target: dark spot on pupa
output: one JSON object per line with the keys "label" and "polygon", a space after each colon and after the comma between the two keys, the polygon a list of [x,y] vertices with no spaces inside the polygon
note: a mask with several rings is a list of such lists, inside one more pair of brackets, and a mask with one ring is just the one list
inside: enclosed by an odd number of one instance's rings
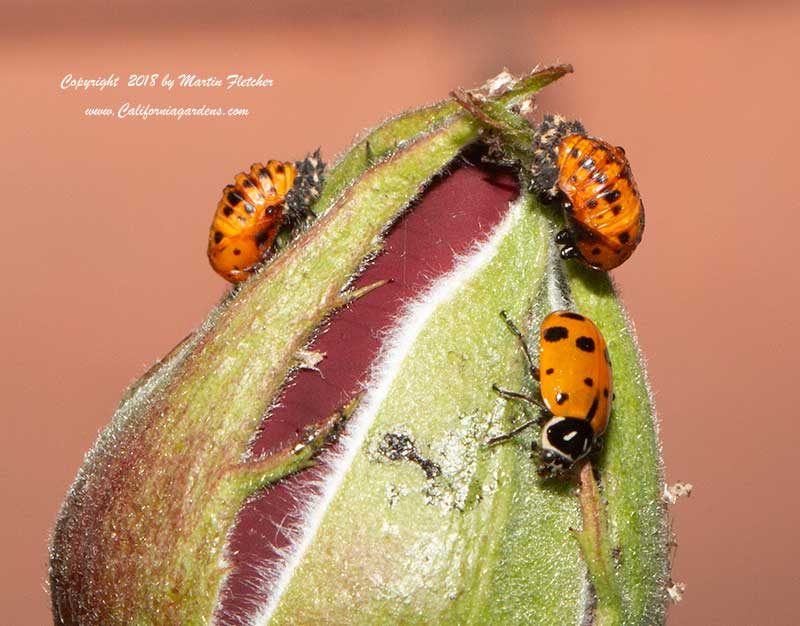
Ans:
{"label": "dark spot on pupa", "polygon": [[627,232],[622,232],[618,237],[620,243],[625,244],[630,240],[630,234]]}
{"label": "dark spot on pupa", "polygon": [[620,214],[619,213],[621,212],[622,208],[620,205],[616,205],[611,208],[612,212],[615,216]]}
{"label": "dark spot on pupa", "polygon": [[596,199],[592,199],[587,202],[587,207],[590,208],[596,208],[598,204],[597,200]]}
{"label": "dark spot on pupa", "polygon": [[599,255],[601,252],[600,248],[595,247],[595,248],[592,249],[591,252],[593,255]]}
{"label": "dark spot on pupa", "polygon": [[586,377],[584,380],[585,385],[589,387],[592,387],[594,383],[593,379],[590,377]]}
{"label": "dark spot on pupa", "polygon": [[603,392],[604,398],[608,398],[609,394],[609,392],[608,388],[604,388]]}
{"label": "dark spot on pupa", "polygon": [[253,182],[250,180],[246,178],[242,181],[243,186],[246,188],[251,188],[255,186]]}
{"label": "dark spot on pupa", "polygon": [[227,198],[230,205],[235,206],[239,204],[244,199],[240,195],[233,191],[228,191]]}
{"label": "dark spot on pupa", "polygon": [[621,196],[620,190],[615,189],[602,195],[605,202],[609,204],[612,204],[618,200]]}
{"label": "dark spot on pupa", "polygon": [[223,209],[223,213],[226,217],[230,216],[233,212],[233,209],[229,206],[226,205]]}
{"label": "dark spot on pupa", "polygon": [[590,337],[582,336],[576,339],[576,345],[580,350],[591,353],[595,351],[595,341]]}
{"label": "dark spot on pupa", "polygon": [[555,342],[559,341],[568,337],[568,330],[566,327],[558,326],[554,326],[546,329],[543,333],[543,338],[548,342]]}
{"label": "dark spot on pupa", "polygon": [[559,392],[556,396],[556,404],[561,405],[569,399],[569,393]]}
{"label": "dark spot on pupa", "polygon": [[554,372],[554,368],[549,368],[544,372],[548,375],[552,375]]}
{"label": "dark spot on pupa", "polygon": [[224,236],[222,232],[220,231],[216,231],[214,235],[214,243],[219,244],[222,240]]}
{"label": "dark spot on pupa", "polygon": [[237,248],[233,250],[233,254],[235,255],[239,255],[241,254],[241,250]]}
{"label": "dark spot on pupa", "polygon": [[570,152],[570,156],[575,159],[576,159],[580,156],[580,152],[577,148],[573,148]]}
{"label": "dark spot on pupa", "polygon": [[276,173],[280,174],[284,173],[284,165],[281,163],[280,163],[275,167]]}
{"label": "dark spot on pupa", "polygon": [[567,318],[579,321],[585,321],[585,317],[577,313],[571,312],[564,312],[560,314],[560,316],[561,317]]}
{"label": "dark spot on pupa", "polygon": [[265,242],[269,239],[270,235],[269,229],[266,229],[259,232],[255,237],[255,242],[257,247],[261,248]]}

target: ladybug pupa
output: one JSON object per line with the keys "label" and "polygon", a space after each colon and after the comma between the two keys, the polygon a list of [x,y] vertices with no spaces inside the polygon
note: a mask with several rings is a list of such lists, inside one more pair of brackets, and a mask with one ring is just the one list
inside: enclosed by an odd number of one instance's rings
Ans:
{"label": "ladybug pupa", "polygon": [[239,173],[232,184],[225,187],[215,213],[209,234],[207,254],[212,268],[229,282],[239,283],[249,278],[261,263],[269,256],[278,233],[286,225],[297,225],[311,215],[309,208],[319,195],[321,187],[321,176],[324,166],[317,151],[303,161],[294,163],[271,160],[265,164],[255,163],[251,166],[249,173]]}
{"label": "ladybug pupa", "polygon": [[566,259],[574,258],[591,268],[607,271],[619,266],[628,259],[641,241],[645,225],[644,207],[624,149],[587,135],[582,124],[551,115],[546,117],[537,130],[534,140],[534,161],[531,185],[548,197],[561,197],[567,228],[557,234],[556,243],[562,245],[561,256]]}

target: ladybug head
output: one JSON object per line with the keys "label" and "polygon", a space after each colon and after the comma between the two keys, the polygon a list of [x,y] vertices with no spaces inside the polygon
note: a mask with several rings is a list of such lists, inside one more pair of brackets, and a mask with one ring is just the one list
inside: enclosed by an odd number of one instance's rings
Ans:
{"label": "ladybug head", "polygon": [[541,433],[541,444],[537,445],[541,465],[537,473],[544,477],[559,475],[569,470],[575,462],[588,454],[591,450],[595,440],[595,434],[590,424],[586,419],[569,417],[553,416],[544,426]]}

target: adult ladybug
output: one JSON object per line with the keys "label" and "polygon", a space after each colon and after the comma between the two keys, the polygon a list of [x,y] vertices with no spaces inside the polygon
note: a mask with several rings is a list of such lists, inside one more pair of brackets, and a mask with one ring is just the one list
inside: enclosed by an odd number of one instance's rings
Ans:
{"label": "adult ladybug", "polygon": [[321,176],[324,166],[318,152],[301,162],[294,163],[271,160],[265,164],[257,163],[252,165],[249,172],[236,174],[234,184],[225,187],[210,229],[207,253],[212,268],[229,282],[238,283],[247,279],[268,255],[281,228],[288,223],[297,223],[300,217],[309,215],[308,208],[319,195],[321,184]]}
{"label": "adult ladybug", "polygon": [[561,251],[562,259],[575,258],[590,267],[606,271],[615,268],[629,258],[641,240],[645,222],[644,207],[623,148],[613,146],[601,140],[587,135],[580,123],[567,121],[557,116],[547,116],[543,122],[535,137],[534,164],[534,186],[551,196],[563,193],[567,228],[558,233],[556,242],[565,246]]}
{"label": "adult ladybug", "polygon": [[560,310],[549,314],[542,322],[539,341],[539,367],[535,366],[529,349],[522,334],[510,319],[503,313],[507,325],[520,341],[532,375],[540,384],[539,397],[502,389],[494,385],[494,389],[503,397],[523,400],[540,408],[541,415],[506,434],[490,439],[490,446],[508,440],[535,423],[542,425],[540,443],[534,442],[532,447],[542,461],[538,471],[541,476],[553,476],[566,472],[577,462],[599,446],[599,439],[606,430],[613,400],[613,382],[611,365],[605,341],[597,326],[585,316],[569,311]]}

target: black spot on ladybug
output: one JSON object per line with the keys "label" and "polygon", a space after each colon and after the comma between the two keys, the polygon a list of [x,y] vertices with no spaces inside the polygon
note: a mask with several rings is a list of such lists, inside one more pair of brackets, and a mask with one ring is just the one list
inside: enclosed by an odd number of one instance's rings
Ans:
{"label": "black spot on ladybug", "polygon": [[595,351],[595,341],[590,337],[582,336],[576,339],[576,345],[580,350],[591,353]]}
{"label": "black spot on ladybug", "polygon": [[601,252],[600,248],[595,247],[595,248],[592,249],[591,252],[593,255],[599,255]]}
{"label": "black spot on ladybug", "polygon": [[214,235],[214,243],[219,244],[222,240],[224,236],[222,232],[220,231],[216,231]]}
{"label": "black spot on ladybug", "polygon": [[577,313],[571,312],[563,312],[558,316],[562,317],[579,321],[585,321],[585,317]]}
{"label": "black spot on ladybug", "polygon": [[611,208],[612,212],[615,216],[620,214],[619,213],[621,212],[622,208],[620,205],[616,205]]}
{"label": "black spot on ladybug", "polygon": [[550,375],[554,373],[554,368],[549,368],[544,372],[548,375]]}
{"label": "black spot on ladybug", "polygon": [[586,170],[590,170],[595,166],[595,162],[591,157],[587,157],[581,164],[581,168],[582,168]]}
{"label": "black spot on ladybug", "polygon": [[555,342],[559,341],[568,337],[568,331],[567,327],[557,326],[546,328],[543,334],[543,338],[548,342]]}
{"label": "black spot on ladybug", "polygon": [[228,201],[230,205],[235,206],[242,202],[243,198],[234,191],[229,191],[227,197]]}
{"label": "black spot on ladybug", "polygon": [[604,388],[603,392],[604,398],[608,398],[609,394],[609,392],[608,388]]}
{"label": "black spot on ladybug", "polygon": [[585,386],[592,387],[594,383],[593,379],[590,377],[588,377],[584,379]]}
{"label": "black spot on ladybug", "polygon": [[621,196],[620,190],[615,189],[602,195],[605,202],[609,204],[612,204],[618,200]]}
{"label": "black spot on ladybug", "polygon": [[592,208],[593,208],[597,207],[598,203],[596,199],[592,199],[587,202],[587,207]]}
{"label": "black spot on ladybug", "polygon": [[627,232],[622,232],[618,237],[620,243],[625,244],[630,240],[630,234]]}
{"label": "black spot on ladybug", "polygon": [[269,238],[270,236],[270,229],[265,229],[256,234],[255,239],[256,246],[260,248]]}
{"label": "black spot on ladybug", "polygon": [[569,394],[561,392],[559,392],[556,396],[556,404],[561,405],[569,399]]}
{"label": "black spot on ladybug", "polygon": [[255,213],[255,207],[249,203],[245,203],[245,210],[248,214],[252,214]]}
{"label": "black spot on ladybug", "polygon": [[573,148],[570,152],[570,156],[573,158],[577,159],[580,155],[580,151],[576,148]]}
{"label": "black spot on ladybug", "polygon": [[239,255],[241,254],[241,250],[237,248],[233,250],[233,254],[235,255]]}
{"label": "black spot on ladybug", "polygon": [[587,414],[586,418],[589,422],[593,419],[597,411],[599,403],[599,399],[597,395],[596,395],[592,404]]}
{"label": "black spot on ladybug", "polygon": [[223,212],[226,217],[231,215],[233,213],[233,209],[229,206],[226,205],[223,209]]}

